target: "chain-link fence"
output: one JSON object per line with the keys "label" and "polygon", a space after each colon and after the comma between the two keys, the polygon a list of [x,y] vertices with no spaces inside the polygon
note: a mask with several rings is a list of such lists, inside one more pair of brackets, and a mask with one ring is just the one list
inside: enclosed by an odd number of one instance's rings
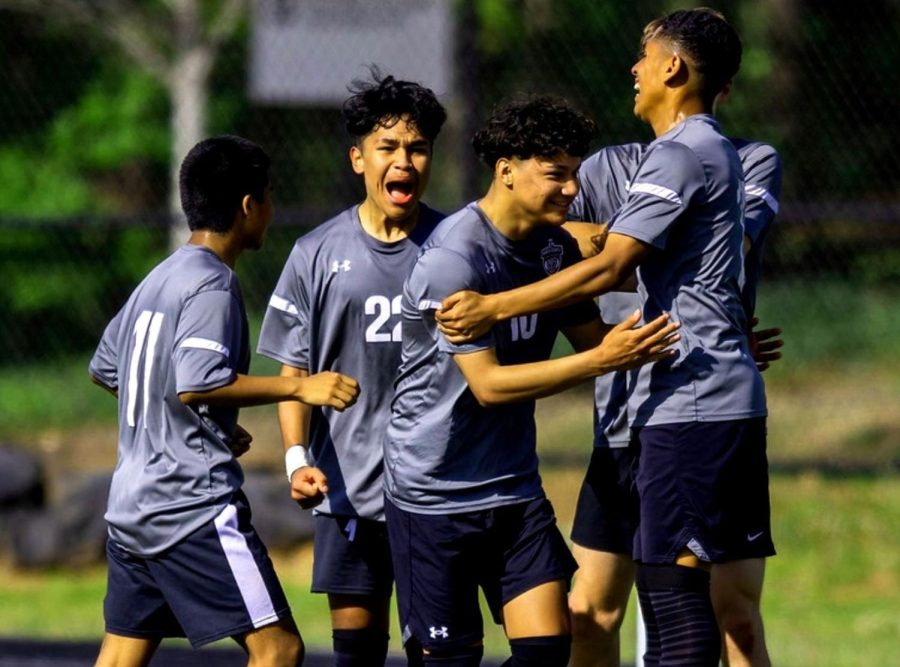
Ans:
{"label": "chain-link fence", "polygon": [[[627,3],[593,0],[275,0],[182,3],[0,0],[0,67],[5,85],[0,90],[0,345],[3,365],[89,351],[109,317],[144,273],[169,250],[171,165],[179,162],[194,123],[206,118],[205,133],[235,132],[261,142],[273,156],[278,212],[264,251],[244,258],[239,269],[252,310],[262,308],[295,236],[361,198],[363,186],[351,172],[337,103],[302,92],[315,87],[309,71],[328,77],[340,63],[363,78],[370,62],[390,73],[427,58],[437,62],[434,87],[451,116],[438,142],[428,202],[450,212],[478,194],[488,176],[472,157],[468,140],[480,120],[500,99],[522,91],[562,94],[597,119],[602,129],[599,145],[652,139],[648,129],[632,116],[632,66],[643,24],[678,4],[646,0]],[[740,29],[745,47],[743,66],[730,99],[719,111],[727,133],[767,141],[779,149],[785,165],[781,210],[768,243],[764,280],[829,277],[895,287],[900,276],[900,101],[900,6],[893,0],[858,3],[799,0],[733,0],[714,3]],[[342,47],[278,59],[271,30],[316,20],[312,35],[350,25],[358,32],[343,36]],[[397,23],[408,31],[377,49],[361,37]],[[260,92],[262,76],[295,92]],[[407,23],[423,7],[432,11],[432,23]]]}

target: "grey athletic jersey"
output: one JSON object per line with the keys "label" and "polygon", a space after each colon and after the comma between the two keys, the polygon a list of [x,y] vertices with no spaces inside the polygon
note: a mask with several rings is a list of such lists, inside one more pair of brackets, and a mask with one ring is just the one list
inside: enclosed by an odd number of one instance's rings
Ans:
{"label": "grey athletic jersey", "polygon": [[751,239],[752,245],[745,258],[745,270],[743,282],[742,295],[745,309],[750,316],[754,315],[761,270],[762,257],[765,240],[772,222],[779,209],[782,181],[782,166],[779,154],[773,147],[765,143],[736,138],[731,140],[736,148],[741,161],[744,178],[745,204],[744,209],[744,233]]}
{"label": "grey athletic jersey", "polygon": [[96,380],[118,393],[119,434],[117,463],[111,485],[106,516],[110,537],[131,553],[144,557],[154,556],[177,543],[220,513],[243,482],[242,470],[227,446],[238,419],[238,409],[183,405],[177,396],[180,392],[209,390],[232,383],[238,373],[245,374],[249,366],[248,323],[236,275],[212,251],[197,245],[185,245],[159,264],[141,283],[107,327],[88,369]]}
{"label": "grey athletic jersey", "polygon": [[383,520],[382,443],[388,419],[394,380],[400,363],[400,299],[403,285],[421,246],[444,215],[421,204],[418,223],[408,238],[394,243],[382,242],[366,233],[359,222],[358,206],[348,209],[297,240],[267,307],[257,351],[288,365],[314,373],[327,370],[339,371],[359,380],[362,389],[357,403],[343,413],[326,407],[313,409],[309,443],[317,465],[328,477],[330,490],[317,512]]}
{"label": "grey athletic jersey", "polygon": [[[610,221],[627,197],[631,181],[647,148],[639,142],[604,148],[584,160],[579,171],[580,190],[569,210],[569,219],[601,223]],[[594,446],[625,447],[630,440],[630,427],[626,406],[630,389],[637,377],[637,370],[602,375],[595,379],[594,403]],[[636,292],[613,291],[598,296],[598,303],[603,320],[610,324],[615,324],[625,319],[642,306]]]}
{"label": "grey athletic jersey", "polygon": [[385,440],[385,490],[392,501],[404,510],[419,513],[441,513],[470,511],[517,503],[542,496],[535,445],[534,400],[486,408],[478,404],[453,356],[493,348],[501,365],[517,364],[548,359],[559,327],[585,323],[598,316],[592,302],[557,311],[520,317],[496,325],[486,337],[460,346],[449,343],[436,327],[433,313],[443,298],[462,288],[492,294],[537,281],[578,259],[578,250],[570,236],[556,227],[539,227],[525,240],[513,241],[502,235],[473,202],[437,227],[416,263],[404,288],[402,304],[403,326],[402,359]]}
{"label": "grey athletic jersey", "polygon": [[764,387],[748,348],[746,316],[741,301],[741,293],[744,191],[740,162],[734,146],[720,133],[718,123],[710,115],[694,115],[650,144],[629,191],[628,198],[612,220],[612,232],[631,236],[654,247],[638,268],[639,291],[647,321],[666,311],[681,324],[677,358],[643,366],[629,404],[634,426],[700,421],[721,421],[766,415]]}

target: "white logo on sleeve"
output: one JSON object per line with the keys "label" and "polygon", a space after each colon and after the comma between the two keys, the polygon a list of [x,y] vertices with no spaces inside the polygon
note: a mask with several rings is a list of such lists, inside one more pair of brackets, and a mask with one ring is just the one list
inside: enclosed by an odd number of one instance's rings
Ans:
{"label": "white logo on sleeve", "polygon": [[447,626],[442,626],[439,628],[435,626],[431,626],[429,629],[430,638],[435,639],[439,637],[444,639],[448,639],[449,635]]}
{"label": "white logo on sleeve", "polygon": [[351,270],[351,261],[348,259],[341,260],[343,261],[333,260],[331,267],[331,273],[338,273],[339,271],[348,272]]}
{"label": "white logo on sleeve", "polygon": [[748,542],[752,542],[756,540],[761,537],[764,533],[766,531],[759,531],[759,532],[752,534],[748,533],[747,536],[747,540]]}

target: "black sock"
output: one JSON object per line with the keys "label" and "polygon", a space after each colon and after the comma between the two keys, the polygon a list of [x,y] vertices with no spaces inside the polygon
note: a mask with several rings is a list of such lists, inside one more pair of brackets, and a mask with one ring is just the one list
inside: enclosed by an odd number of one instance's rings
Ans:
{"label": "black sock", "polygon": [[557,636],[529,637],[509,640],[512,656],[507,663],[511,667],[567,667],[571,651],[571,635],[559,635]]}
{"label": "black sock", "polygon": [[425,666],[442,667],[479,667],[483,653],[483,645],[460,647],[444,650],[437,650],[424,654],[423,661]]}
{"label": "black sock", "polygon": [[334,662],[335,667],[383,667],[385,662],[388,648],[389,637],[385,632],[372,628],[364,628],[360,629],[334,629],[332,633],[333,642]]}
{"label": "black sock", "polygon": [[719,663],[721,640],[709,594],[710,576],[705,570],[675,565],[657,565],[637,564],[636,578],[642,610],[646,607],[658,638],[658,662],[652,662],[656,657],[651,651],[650,631],[648,626],[648,650],[651,660],[650,664],[664,664],[668,666],[717,667]]}

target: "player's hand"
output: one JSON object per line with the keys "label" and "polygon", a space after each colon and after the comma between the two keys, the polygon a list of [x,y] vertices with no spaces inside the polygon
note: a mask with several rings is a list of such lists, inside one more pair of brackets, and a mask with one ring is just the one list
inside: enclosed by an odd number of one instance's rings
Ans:
{"label": "player's hand", "polygon": [[291,478],[291,498],[304,509],[310,509],[320,504],[328,490],[328,483],[326,475],[318,468],[313,466],[304,466],[294,471]]}
{"label": "player's hand", "polygon": [[605,223],[571,221],[564,223],[564,228],[573,238],[577,242],[582,258],[589,258],[601,252],[605,246],[606,241],[608,234],[608,225]]}
{"label": "player's hand", "polygon": [[238,424],[237,424],[228,444],[230,450],[236,459],[249,451],[253,438],[251,434]]}
{"label": "player's hand", "polygon": [[358,396],[360,390],[358,382],[351,377],[332,371],[325,371],[297,379],[298,385],[296,396],[300,401],[309,405],[331,407],[337,410],[342,411],[354,404]]}
{"label": "player's hand", "polygon": [[759,330],[754,329],[758,324],[758,318],[753,318],[750,324],[752,328],[748,337],[752,356],[760,372],[767,370],[771,363],[781,358],[783,354],[779,351],[785,342],[780,338],[783,330],[777,327]]}
{"label": "player's hand", "polygon": [[469,342],[486,334],[497,321],[491,308],[490,297],[471,291],[459,291],[444,299],[440,308],[435,313],[435,318],[439,329],[451,343],[458,344]]}
{"label": "player's hand", "polygon": [[668,314],[664,314],[643,326],[637,326],[641,318],[641,310],[636,310],[633,314],[614,327],[606,334],[601,343],[594,350],[598,355],[597,359],[603,372],[624,370],[670,357],[676,352],[669,347],[681,338],[676,332],[681,323],[671,322]]}

